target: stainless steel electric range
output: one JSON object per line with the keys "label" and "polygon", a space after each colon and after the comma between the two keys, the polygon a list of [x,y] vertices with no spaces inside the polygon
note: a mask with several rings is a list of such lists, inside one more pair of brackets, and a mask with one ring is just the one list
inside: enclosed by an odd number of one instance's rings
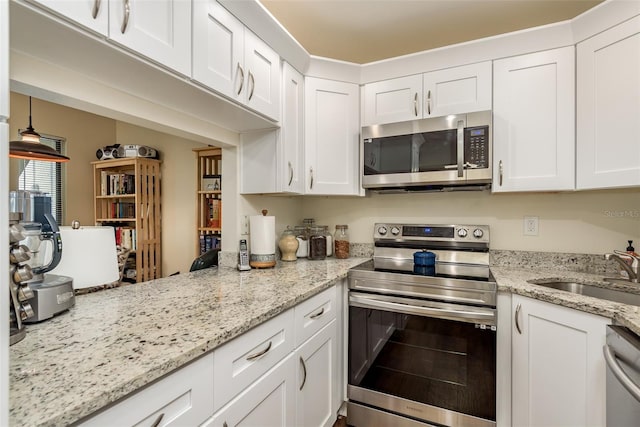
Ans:
{"label": "stainless steel electric range", "polygon": [[[425,426],[487,427],[496,425],[496,283],[489,270],[489,226],[477,225],[376,224],[374,228],[374,259],[351,269],[349,276],[348,399],[348,423],[356,427],[395,426]],[[414,263],[414,254],[425,250],[436,254],[435,268],[424,269]]]}

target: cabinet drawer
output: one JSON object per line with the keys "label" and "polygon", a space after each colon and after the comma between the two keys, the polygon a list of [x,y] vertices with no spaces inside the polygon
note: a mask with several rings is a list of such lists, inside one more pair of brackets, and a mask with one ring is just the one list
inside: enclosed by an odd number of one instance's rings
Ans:
{"label": "cabinet drawer", "polygon": [[214,410],[218,410],[225,404],[275,365],[294,349],[293,324],[293,308],[230,341],[214,351],[214,376],[216,380],[214,384]]}
{"label": "cabinet drawer", "polygon": [[330,322],[336,318],[336,286],[332,287],[316,295],[301,303],[294,308],[295,314],[295,347],[299,346]]}
{"label": "cabinet drawer", "polygon": [[83,427],[106,426],[134,426],[138,427],[198,425],[213,414],[213,352],[183,367],[145,388],[133,394],[122,401],[79,424]]}

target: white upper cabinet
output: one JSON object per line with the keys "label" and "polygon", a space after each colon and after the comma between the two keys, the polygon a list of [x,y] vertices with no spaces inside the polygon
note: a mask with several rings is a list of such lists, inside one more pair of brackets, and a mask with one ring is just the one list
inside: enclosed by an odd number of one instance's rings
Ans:
{"label": "white upper cabinet", "polygon": [[360,130],[358,106],[358,85],[330,80],[308,77],[305,82],[305,194],[318,195],[360,195],[359,174],[359,138]]}
{"label": "white upper cabinet", "polygon": [[281,192],[301,194],[304,190],[303,168],[304,155],[304,77],[287,63],[283,63],[282,109],[281,138],[280,143],[277,147],[279,163],[278,174],[279,188]]}
{"label": "white upper cabinet", "polygon": [[493,144],[493,192],[570,190],[575,189],[575,131],[574,49],[573,46],[494,61]]}
{"label": "white upper cabinet", "polygon": [[156,1],[132,0],[117,1],[111,0],[109,4],[109,38],[114,41],[187,76],[191,76],[191,1],[185,0],[166,0]]}
{"label": "white upper cabinet", "polygon": [[109,5],[107,0],[77,0],[73,1],[65,0],[30,0],[33,2],[39,4],[52,11],[104,36],[108,36],[109,11],[108,10]]}
{"label": "white upper cabinet", "polygon": [[491,61],[457,67],[367,84],[363,87],[363,126],[404,121],[423,118],[487,110],[491,110]]}
{"label": "white upper cabinet", "polygon": [[193,18],[193,78],[208,87],[257,111],[274,120],[280,120],[280,60],[279,55],[218,3],[214,0],[195,0],[193,4],[194,9]]}
{"label": "white upper cabinet", "polygon": [[627,187],[640,185],[640,144],[638,140],[640,133],[640,15],[582,42],[577,45],[577,189],[584,189]]}
{"label": "white upper cabinet", "polygon": [[53,12],[102,35],[117,43],[158,63],[187,76],[191,76],[191,0],[160,0],[156,1],[136,0],[30,0]]}

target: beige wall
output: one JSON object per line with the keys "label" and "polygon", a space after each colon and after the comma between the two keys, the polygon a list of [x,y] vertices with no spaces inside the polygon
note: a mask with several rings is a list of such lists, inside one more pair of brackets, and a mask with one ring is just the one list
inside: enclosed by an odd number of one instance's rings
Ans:
{"label": "beige wall", "polygon": [[[372,243],[373,223],[378,222],[393,221],[415,223],[466,223],[491,225],[491,248],[532,251],[546,251],[570,253],[599,253],[626,248],[628,239],[633,239],[636,249],[640,248],[640,189],[628,190],[611,190],[551,193],[492,194],[488,192],[467,192],[382,195],[376,194],[363,198],[340,198],[336,197],[318,198],[306,197],[303,204],[303,216],[316,218],[317,222],[330,225],[332,232],[336,224],[348,224],[352,242]],[[523,236],[523,216],[539,216],[539,236]]]}

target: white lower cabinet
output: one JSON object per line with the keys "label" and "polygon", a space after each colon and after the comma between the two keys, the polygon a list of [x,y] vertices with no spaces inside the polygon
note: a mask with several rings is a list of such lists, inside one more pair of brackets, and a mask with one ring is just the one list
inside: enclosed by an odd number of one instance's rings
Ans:
{"label": "white lower cabinet", "polygon": [[339,377],[337,368],[338,364],[337,357],[337,334],[336,321],[335,319],[296,350],[295,358],[298,362],[297,379],[296,426],[301,427],[322,427],[331,426],[335,422],[337,409],[334,404],[334,397],[339,391]]}
{"label": "white lower cabinet", "polygon": [[606,326],[611,320],[599,316],[513,294],[512,303],[513,324],[512,339],[512,418],[514,427],[535,426],[545,427],[558,426],[566,427],[575,426],[605,426],[606,391],[606,368],[602,350],[605,343]]}
{"label": "white lower cabinet", "polygon": [[208,354],[170,374],[158,381],[126,398],[126,399],[80,423],[79,426],[90,427],[134,426],[139,427],[192,426],[199,425],[209,417],[213,411],[213,353]]}
{"label": "white lower cabinet", "polygon": [[296,388],[295,373],[296,361],[293,353],[288,356],[257,381],[251,385],[238,396],[202,425],[206,427],[239,427],[243,426],[282,427],[295,425],[295,394]]}

